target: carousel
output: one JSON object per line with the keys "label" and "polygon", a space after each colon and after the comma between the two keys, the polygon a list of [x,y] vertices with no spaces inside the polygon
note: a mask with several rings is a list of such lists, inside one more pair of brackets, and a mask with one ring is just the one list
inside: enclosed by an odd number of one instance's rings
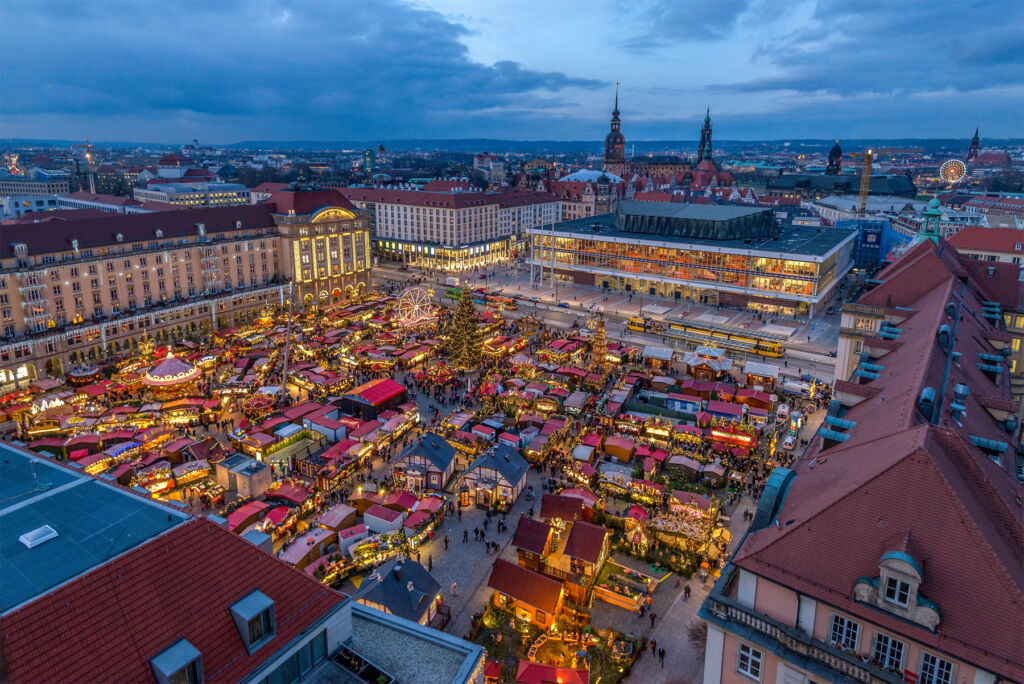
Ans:
{"label": "carousel", "polygon": [[170,399],[185,396],[194,393],[196,382],[201,377],[201,371],[197,368],[184,360],[174,357],[170,352],[165,359],[158,363],[143,375],[142,383],[151,390],[155,397],[162,399]]}

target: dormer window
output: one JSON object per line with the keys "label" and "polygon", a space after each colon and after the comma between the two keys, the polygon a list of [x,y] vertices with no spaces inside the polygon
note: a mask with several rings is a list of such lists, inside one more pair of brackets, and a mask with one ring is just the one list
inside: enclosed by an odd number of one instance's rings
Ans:
{"label": "dormer window", "polygon": [[908,604],[910,589],[909,584],[895,577],[888,577],[886,581],[885,594],[885,600],[902,607],[906,607]]}
{"label": "dormer window", "polygon": [[276,621],[273,601],[257,589],[233,605],[230,609],[240,636],[250,654],[256,651],[276,635]]}
{"label": "dormer window", "polygon": [[204,680],[201,655],[199,651],[185,639],[181,639],[150,661],[151,668],[158,684],[201,684]]}
{"label": "dormer window", "polygon": [[164,234],[162,230],[163,229],[157,229],[155,232],[155,237],[159,238],[163,238]]}
{"label": "dormer window", "polygon": [[[878,563],[879,575],[875,577],[862,577],[854,584],[854,596],[857,601],[868,604],[934,631],[942,619],[937,605],[923,596],[920,588],[924,580],[923,565],[905,550],[894,550],[883,553]],[[895,548],[905,548],[912,543],[909,534]]]}

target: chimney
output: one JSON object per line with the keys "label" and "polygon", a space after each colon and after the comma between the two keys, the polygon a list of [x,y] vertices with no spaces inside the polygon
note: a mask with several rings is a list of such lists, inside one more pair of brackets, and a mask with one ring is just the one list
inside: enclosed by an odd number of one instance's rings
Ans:
{"label": "chimney", "polygon": [[402,567],[400,563],[399,563],[394,566],[393,572],[396,580],[401,582],[402,576]]}
{"label": "chimney", "polygon": [[411,593],[414,589],[414,585],[412,581],[407,582],[407,590]]}
{"label": "chimney", "polygon": [[994,277],[995,273],[995,267],[993,266],[988,266],[987,269],[987,276],[990,278]]}

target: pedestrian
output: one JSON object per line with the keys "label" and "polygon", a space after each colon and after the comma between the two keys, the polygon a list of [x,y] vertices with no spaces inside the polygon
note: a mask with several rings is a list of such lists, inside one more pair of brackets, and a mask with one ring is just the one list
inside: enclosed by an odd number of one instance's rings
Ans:
{"label": "pedestrian", "polygon": [[649,617],[650,617],[651,628],[652,627],[653,629],[655,621],[657,617],[656,613],[652,612]]}
{"label": "pedestrian", "polygon": [[431,572],[432,570],[433,565],[432,560],[432,555],[431,555],[429,556],[428,557],[427,568],[428,572]]}
{"label": "pedestrian", "polygon": [[449,544],[449,539],[446,535],[443,539],[445,550],[448,550]]}
{"label": "pedestrian", "polygon": [[464,529],[463,534],[463,543],[467,542],[468,540],[468,529]]}
{"label": "pedestrian", "polygon": [[461,522],[462,515],[462,511],[461,506],[457,511],[457,513],[458,521]]}
{"label": "pedestrian", "polygon": [[650,649],[652,653],[652,656],[657,654],[656,653],[657,645],[656,639],[652,638],[650,642]]}
{"label": "pedestrian", "polygon": [[419,550],[417,550],[416,555],[416,560],[418,564],[420,562],[421,554]]}
{"label": "pedestrian", "polygon": [[664,667],[665,649],[663,647],[659,649],[658,654],[662,669]]}
{"label": "pedestrian", "polygon": [[457,582],[453,580],[451,584],[451,592],[450,592],[453,597],[457,597],[457,588],[458,590]]}
{"label": "pedestrian", "polygon": [[691,589],[689,584],[687,584],[684,588],[684,597],[687,601],[690,597],[691,593]]}

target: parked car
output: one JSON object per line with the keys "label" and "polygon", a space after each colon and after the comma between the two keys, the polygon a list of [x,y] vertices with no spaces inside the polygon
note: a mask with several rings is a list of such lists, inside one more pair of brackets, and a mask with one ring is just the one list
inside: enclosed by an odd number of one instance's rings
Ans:
{"label": "parked car", "polygon": [[778,420],[785,420],[789,418],[790,412],[790,407],[786,404],[780,404],[777,409],[776,415]]}
{"label": "parked car", "polygon": [[569,308],[569,304],[565,302],[559,302],[557,306],[561,308]]}

